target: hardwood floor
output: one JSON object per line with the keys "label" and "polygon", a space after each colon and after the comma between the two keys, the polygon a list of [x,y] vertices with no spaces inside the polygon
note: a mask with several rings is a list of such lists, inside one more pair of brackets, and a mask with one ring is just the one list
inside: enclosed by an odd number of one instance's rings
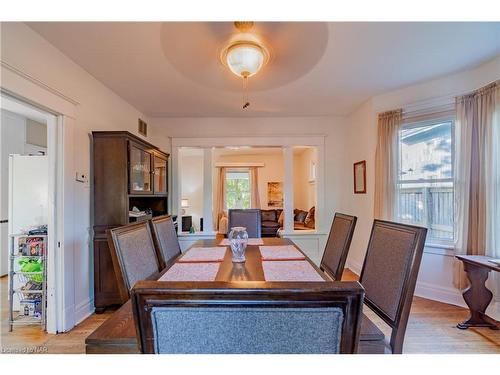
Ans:
{"label": "hardwood floor", "polygon": [[[415,297],[413,303],[405,339],[404,353],[500,353],[500,332],[482,328],[463,331],[456,328],[456,324],[468,317],[468,311],[463,308],[421,298]],[[0,345],[2,353],[21,353],[25,352],[44,353],[85,353],[85,338],[109,317],[112,312],[106,312],[100,315],[94,314],[79,324],[69,332],[56,335],[49,335],[36,326],[15,326],[13,332],[8,332],[7,277],[0,278],[1,304],[1,324]],[[366,309],[369,316],[387,335],[389,331],[378,317]],[[343,279],[348,280],[356,280],[358,276],[346,269]]]}

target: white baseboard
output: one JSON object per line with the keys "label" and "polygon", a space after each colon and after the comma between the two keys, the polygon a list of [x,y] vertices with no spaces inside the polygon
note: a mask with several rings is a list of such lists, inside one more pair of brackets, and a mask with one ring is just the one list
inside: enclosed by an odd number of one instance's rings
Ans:
{"label": "white baseboard", "polygon": [[78,324],[94,313],[95,309],[94,304],[94,299],[92,298],[88,298],[88,299],[82,302],[75,306],[75,325]]}
{"label": "white baseboard", "polygon": [[[428,299],[451,304],[463,307],[467,307],[464,301],[461,293],[458,289],[448,288],[443,287],[433,284],[422,282],[417,282],[416,288],[414,294],[417,296]],[[358,275],[360,275],[362,267],[362,264],[353,259],[347,261],[347,267],[353,272]]]}
{"label": "white baseboard", "polygon": [[494,319],[495,319],[498,321],[500,321],[500,302],[492,302],[488,307],[485,313]]}
{"label": "white baseboard", "polygon": [[359,276],[361,272],[362,267],[362,263],[357,262],[356,260],[348,259],[346,263],[347,263],[346,268],[348,268],[354,273]]}
{"label": "white baseboard", "polygon": [[443,287],[438,285],[422,282],[417,282],[414,295],[428,299],[454,305],[467,308],[467,306],[463,298],[461,291],[457,289],[453,288]]}
{"label": "white baseboard", "polygon": [[66,332],[72,329],[75,325],[74,314],[75,310],[75,306],[74,305],[70,305],[63,308],[63,317],[62,326],[58,323],[57,333]]}
{"label": "white baseboard", "polygon": [[[425,298],[427,299],[450,304],[465,308],[468,308],[463,298],[462,293],[459,289],[454,288],[444,287],[438,285],[417,281],[417,283],[414,294],[419,297]],[[492,302],[486,312],[492,318],[500,321],[500,301]],[[354,260],[348,260],[346,268],[348,268],[357,275],[360,275],[362,264]]]}

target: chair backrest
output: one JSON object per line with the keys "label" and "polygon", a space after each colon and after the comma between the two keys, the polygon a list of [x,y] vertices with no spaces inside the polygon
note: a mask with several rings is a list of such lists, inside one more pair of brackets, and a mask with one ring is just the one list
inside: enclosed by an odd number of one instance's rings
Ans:
{"label": "chair backrest", "polygon": [[159,273],[160,267],[149,223],[144,221],[112,229],[107,231],[108,241],[114,269],[117,279],[121,298],[123,302],[129,299],[131,289],[137,281],[145,279]]}
{"label": "chair backrest", "polygon": [[340,281],[341,279],[356,224],[357,217],[339,213],[335,213],[323,256],[321,261],[320,268],[332,278]]}
{"label": "chair backrest", "polygon": [[141,351],[145,353],[231,354],[284,353],[356,353],[362,312],[363,290],[358,282],[274,283],[272,287],[255,287],[255,282],[247,287],[229,288],[227,282],[193,283],[141,281],[134,287],[131,295],[134,318]]}
{"label": "chair backrest", "polygon": [[228,212],[228,233],[234,227],[246,227],[247,233],[250,238],[261,238],[261,216],[260,209],[230,209]]}
{"label": "chair backrest", "polygon": [[393,329],[390,342],[393,353],[401,353],[416,282],[425,243],[427,229],[420,227],[379,220],[374,220],[372,230],[360,278],[361,283],[365,289],[365,303]]}
{"label": "chair backrest", "polygon": [[181,250],[175,229],[174,224],[170,215],[166,215],[162,216],[156,217],[150,221],[153,238],[158,254],[160,265],[162,269],[172,262],[175,258],[181,254]]}

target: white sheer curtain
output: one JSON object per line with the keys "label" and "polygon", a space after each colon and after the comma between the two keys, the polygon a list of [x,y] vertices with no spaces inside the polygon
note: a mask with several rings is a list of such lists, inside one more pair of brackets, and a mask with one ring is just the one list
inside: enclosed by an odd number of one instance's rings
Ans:
{"label": "white sheer curtain", "polygon": [[[493,98],[491,101],[494,106],[491,122],[491,126],[487,129],[486,138],[491,140],[487,143],[486,156],[486,168],[489,173],[486,173],[486,213],[487,217],[486,224],[486,255],[496,258],[500,258],[500,81],[497,81],[492,93]],[[500,274],[497,272],[492,272],[487,284],[494,294],[494,301],[500,304]]]}
{"label": "white sheer curtain", "polygon": [[374,217],[378,219],[391,220],[395,220],[398,200],[397,194],[398,166],[399,145],[398,144],[399,132],[402,122],[402,109],[391,111],[379,114],[378,119],[378,139],[375,160],[375,188]]}
{"label": "white sheer curtain", "polygon": [[[457,254],[484,255],[500,258],[500,119],[499,92],[500,86],[498,81],[469,94],[456,98],[455,153],[455,242],[455,250]],[[464,288],[467,283],[461,263],[457,261],[454,283],[457,287]],[[496,294],[498,296],[498,285]]]}

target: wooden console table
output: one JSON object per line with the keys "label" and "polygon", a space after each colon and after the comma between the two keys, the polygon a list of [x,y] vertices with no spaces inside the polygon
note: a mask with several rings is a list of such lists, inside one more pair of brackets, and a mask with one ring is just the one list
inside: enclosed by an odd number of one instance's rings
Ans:
{"label": "wooden console table", "polygon": [[464,269],[471,283],[470,287],[465,290],[463,294],[464,299],[470,310],[471,315],[469,319],[457,325],[458,329],[466,329],[470,327],[486,327],[497,330],[500,329],[500,323],[488,316],[485,312],[492,299],[493,294],[485,285],[489,272],[494,271],[500,272],[500,266],[489,261],[494,258],[485,256],[463,255],[457,255],[456,258],[462,261],[464,265]]}

